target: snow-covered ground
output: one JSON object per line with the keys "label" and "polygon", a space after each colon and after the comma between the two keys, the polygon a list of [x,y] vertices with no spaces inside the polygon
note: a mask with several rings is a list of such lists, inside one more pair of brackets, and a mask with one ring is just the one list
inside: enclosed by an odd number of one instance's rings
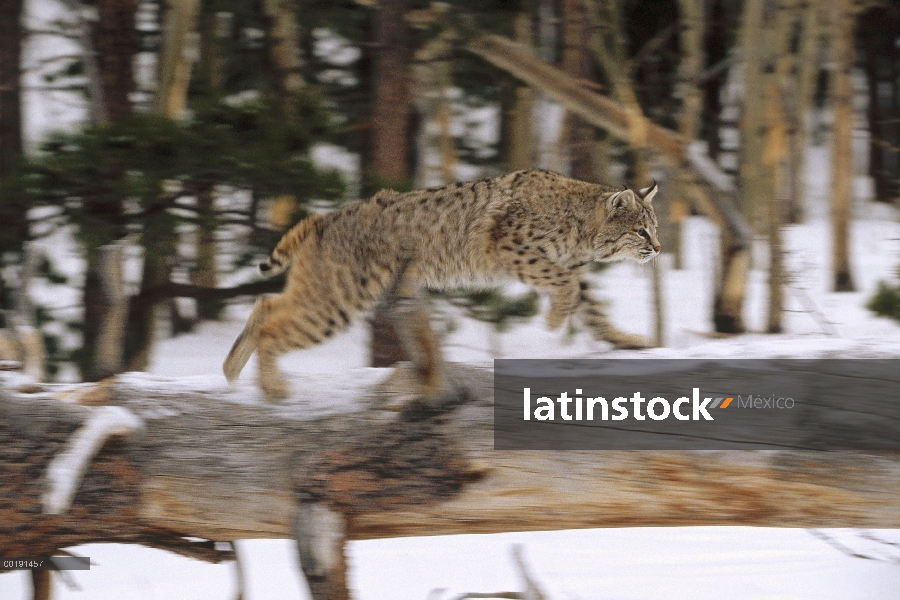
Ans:
{"label": "snow-covered ground", "polygon": [[[349,545],[352,587],[360,600],[441,600],[465,593],[523,590],[509,555],[512,544],[524,544],[527,563],[553,600],[586,599],[666,599],[893,600],[900,597],[900,531],[807,530],[734,527],[617,529],[436,537],[357,542]],[[547,332],[540,317],[502,334],[492,333],[489,325],[462,319],[447,307],[435,307],[444,319],[454,319],[456,329],[445,338],[450,360],[487,363],[498,350],[505,357],[724,357],[900,357],[900,325],[864,309],[879,280],[896,281],[900,252],[900,224],[893,210],[883,205],[860,204],[852,229],[852,261],[857,293],[829,292],[829,224],[822,214],[785,231],[791,281],[783,336],[754,333],[726,339],[709,338],[713,277],[717,245],[715,228],[703,218],[691,218],[685,230],[685,269],[675,271],[663,256],[667,347],[639,352],[612,352],[606,345],[593,342],[587,332]],[[156,550],[122,545],[92,545],[77,549],[96,563],[90,572],[70,572],[78,590],[56,583],[57,599],[231,599],[237,591],[235,565],[209,565]],[[150,371],[163,376],[219,375],[223,357],[249,312],[249,305],[233,305],[225,322],[204,324],[197,332],[161,342]],[[290,600],[308,597],[289,541],[241,541],[249,600],[272,598]],[[620,327],[640,334],[653,332],[650,266],[623,262],[594,276],[595,289],[609,304],[611,316]],[[283,367],[298,374],[366,367],[368,342],[365,325],[359,322],[343,335],[319,347],[284,357]],[[759,245],[748,291],[746,318],[750,331],[762,330],[766,303],[765,247]],[[0,600],[18,600],[26,596],[26,573],[0,574]],[[243,376],[251,379],[255,366],[251,362]]]}

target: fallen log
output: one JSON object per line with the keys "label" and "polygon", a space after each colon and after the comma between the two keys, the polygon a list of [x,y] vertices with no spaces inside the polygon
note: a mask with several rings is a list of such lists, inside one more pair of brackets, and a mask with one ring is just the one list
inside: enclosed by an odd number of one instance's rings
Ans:
{"label": "fallen log", "polygon": [[[300,538],[305,573],[343,573],[342,541],[405,536],[629,526],[745,525],[789,527],[900,527],[900,455],[888,453],[765,451],[614,451],[594,452],[494,451],[492,381],[489,369],[447,365],[452,380],[465,381],[473,396],[458,405],[434,409],[418,404],[414,376],[407,370],[370,369],[293,381],[295,398],[282,404],[268,404],[249,383],[233,387],[212,378],[168,379],[128,373],[97,385],[17,385],[6,379],[0,386],[0,556],[40,556],[68,546],[92,542],[131,542],[162,547],[207,560],[225,560],[233,555],[206,542],[251,538]],[[49,466],[105,414],[97,404],[127,411],[136,421],[120,420],[97,455],[89,458],[69,504],[51,515],[45,500],[56,486]],[[333,590],[313,597],[343,597]]]}

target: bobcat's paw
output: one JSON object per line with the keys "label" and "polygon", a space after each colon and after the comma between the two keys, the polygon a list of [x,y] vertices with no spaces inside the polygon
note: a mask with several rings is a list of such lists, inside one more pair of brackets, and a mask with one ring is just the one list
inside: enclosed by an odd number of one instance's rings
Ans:
{"label": "bobcat's paw", "polygon": [[621,332],[617,332],[605,339],[613,344],[616,349],[643,349],[652,348],[656,346],[655,342],[646,336]]}
{"label": "bobcat's paw", "polygon": [[265,379],[260,379],[259,384],[264,394],[266,401],[271,402],[277,402],[286,399],[290,396],[291,389],[287,381],[281,378],[269,378]]}

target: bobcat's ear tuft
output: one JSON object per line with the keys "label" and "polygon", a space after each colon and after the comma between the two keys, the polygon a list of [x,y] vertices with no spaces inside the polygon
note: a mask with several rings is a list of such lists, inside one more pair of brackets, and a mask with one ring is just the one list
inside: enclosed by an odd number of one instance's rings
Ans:
{"label": "bobcat's ear tuft", "polygon": [[651,203],[654,197],[658,191],[658,184],[654,181],[650,187],[644,188],[637,191],[637,195],[643,200],[648,203]]}
{"label": "bobcat's ear tuft", "polygon": [[627,189],[613,194],[607,199],[607,205],[609,212],[613,212],[624,207],[630,203],[635,201],[634,193],[630,190]]}

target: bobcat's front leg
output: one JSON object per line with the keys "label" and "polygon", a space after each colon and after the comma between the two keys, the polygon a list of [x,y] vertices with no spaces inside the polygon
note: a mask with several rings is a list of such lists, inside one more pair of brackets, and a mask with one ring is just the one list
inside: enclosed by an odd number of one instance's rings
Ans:
{"label": "bobcat's front leg", "polygon": [[551,292],[551,306],[547,316],[547,321],[548,327],[552,330],[559,328],[575,311],[578,306],[580,297],[579,288],[574,283],[560,287]]}
{"label": "bobcat's front leg", "polygon": [[590,330],[595,339],[612,343],[618,349],[641,349],[655,347],[653,341],[644,336],[629,333],[619,330],[609,321],[604,307],[601,302],[594,298],[590,293],[586,281],[579,284],[580,300],[579,315]]}
{"label": "bobcat's front leg", "polygon": [[551,298],[551,306],[547,316],[547,324],[550,329],[557,329],[574,313],[580,302],[580,291],[578,283],[581,275],[583,264],[569,266],[561,265],[551,260],[539,250],[530,247],[528,251],[515,251],[500,248],[505,251],[501,255],[504,266],[521,281],[550,292]]}

